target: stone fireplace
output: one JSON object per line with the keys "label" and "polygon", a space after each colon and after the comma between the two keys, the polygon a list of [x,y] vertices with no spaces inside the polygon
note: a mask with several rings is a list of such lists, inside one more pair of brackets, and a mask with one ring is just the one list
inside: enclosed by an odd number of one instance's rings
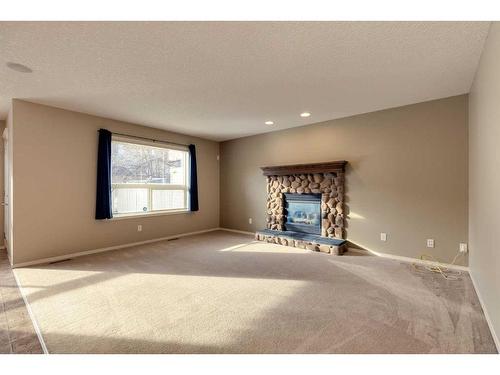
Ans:
{"label": "stone fireplace", "polygon": [[345,243],[344,184],[344,177],[346,161],[336,161],[334,162],[282,166],[262,167],[263,172],[267,180],[267,228],[256,233],[256,239],[291,246],[326,252],[339,255],[343,252]]}

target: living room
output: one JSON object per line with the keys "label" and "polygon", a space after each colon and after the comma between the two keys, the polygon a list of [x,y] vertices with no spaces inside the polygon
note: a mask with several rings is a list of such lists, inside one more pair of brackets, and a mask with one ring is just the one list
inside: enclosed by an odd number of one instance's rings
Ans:
{"label": "living room", "polygon": [[339,21],[241,21],[71,21],[0,20],[1,83],[0,128],[3,133],[2,161],[4,249],[0,251],[0,354],[498,354],[500,330],[498,229],[499,217],[498,175],[500,23],[489,20]]}

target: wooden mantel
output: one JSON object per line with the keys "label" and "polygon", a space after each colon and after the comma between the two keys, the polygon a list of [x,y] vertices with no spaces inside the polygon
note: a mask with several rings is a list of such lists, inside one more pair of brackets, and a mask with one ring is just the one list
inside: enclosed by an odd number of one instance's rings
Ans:
{"label": "wooden mantel", "polygon": [[343,160],[339,161],[335,161],[318,163],[306,164],[285,165],[281,166],[271,166],[261,167],[262,171],[265,176],[289,175],[302,174],[327,173],[336,172],[344,172],[347,161]]}

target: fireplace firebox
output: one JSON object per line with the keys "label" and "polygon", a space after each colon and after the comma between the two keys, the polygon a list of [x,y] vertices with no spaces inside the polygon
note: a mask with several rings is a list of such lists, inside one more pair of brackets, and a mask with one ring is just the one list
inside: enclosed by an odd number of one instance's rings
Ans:
{"label": "fireplace firebox", "polygon": [[321,194],[289,194],[284,194],[285,200],[285,211],[286,213],[285,230],[290,231],[321,235]]}

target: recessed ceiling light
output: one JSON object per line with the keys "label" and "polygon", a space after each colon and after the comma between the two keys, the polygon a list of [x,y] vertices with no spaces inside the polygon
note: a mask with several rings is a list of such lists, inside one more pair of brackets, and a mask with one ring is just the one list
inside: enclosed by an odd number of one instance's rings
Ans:
{"label": "recessed ceiling light", "polygon": [[268,125],[272,125],[275,123],[272,121],[266,121],[265,124]]}
{"label": "recessed ceiling light", "polygon": [[15,71],[23,73],[32,73],[32,69],[24,65],[17,63],[11,62],[7,62],[6,65],[9,68]]}
{"label": "recessed ceiling light", "polygon": [[300,114],[300,116],[306,118],[304,117],[309,117],[311,114],[308,112],[304,112]]}

